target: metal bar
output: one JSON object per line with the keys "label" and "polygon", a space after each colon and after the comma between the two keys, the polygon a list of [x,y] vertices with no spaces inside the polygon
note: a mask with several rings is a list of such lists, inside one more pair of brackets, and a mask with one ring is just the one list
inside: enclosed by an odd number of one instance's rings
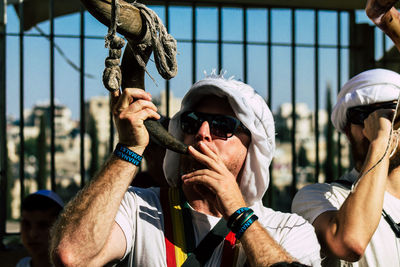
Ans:
{"label": "metal bar", "polygon": [[243,7],[243,79],[246,84],[248,79],[247,72],[247,8],[245,7]]}
{"label": "metal bar", "polygon": [[[166,105],[167,111],[165,114],[167,117],[168,118],[169,118],[170,106],[171,91],[170,84],[169,80],[166,80],[165,89],[166,93],[165,95],[167,102],[167,107]],[[169,24],[170,26],[169,19],[169,5],[168,1],[165,1],[165,28],[166,26],[168,33],[170,30]]]}
{"label": "metal bar", "polygon": [[19,65],[20,73],[20,86],[19,113],[20,118],[19,129],[20,146],[19,155],[19,169],[20,191],[20,202],[21,204],[24,197],[25,187],[24,179],[25,181],[25,163],[24,158],[25,148],[24,127],[25,123],[24,118],[24,32],[23,28],[24,22],[24,10],[23,6],[24,6],[23,2],[21,1],[18,6],[19,10],[19,18],[20,22],[19,29],[19,59],[20,67]]}
{"label": "metal bar", "polygon": [[315,9],[315,23],[314,21],[315,29],[315,71],[315,82],[314,80],[315,86],[315,108],[314,106],[315,112],[315,122],[314,120],[315,126],[315,177],[314,177],[316,184],[318,181],[318,179],[320,171],[319,148],[319,11]]}
{"label": "metal bar", "polygon": [[[386,58],[388,58],[384,55],[386,55],[386,34],[382,31],[381,30],[382,40],[382,61],[383,67],[386,67],[387,62]],[[374,64],[376,64],[376,61],[374,61]]]}
{"label": "metal bar", "polygon": [[[81,37],[78,35],[54,34],[54,38],[74,38],[78,39]],[[268,45],[268,42],[252,41],[247,41],[247,45],[255,45],[264,46]],[[275,42],[270,43],[272,46],[291,47],[292,45],[291,43]],[[314,44],[300,43],[296,43],[294,47],[314,48]],[[239,44],[239,45],[243,44],[243,41],[225,40],[220,42],[223,44]],[[49,38],[49,35],[45,35],[30,33],[25,33],[24,36],[27,37],[45,37]],[[217,43],[215,40],[197,39],[197,43],[206,43],[213,44]],[[86,35],[84,39],[104,40],[104,37]],[[337,45],[324,44],[320,44],[319,47],[322,48],[329,48],[336,49]],[[190,43],[193,41],[190,39],[175,39],[180,43]],[[19,33],[6,33],[6,36],[19,36]],[[351,48],[348,46],[342,45],[342,48]]]}
{"label": "metal bar", "polygon": [[[170,118],[170,81],[168,80],[166,80],[166,117]],[[170,26],[169,28],[170,23],[169,22],[169,4],[167,0],[165,3],[165,25],[167,29],[168,33],[170,30]]]}
{"label": "metal bar", "polygon": [[293,197],[297,190],[297,180],[296,169],[297,165],[296,144],[296,84],[295,80],[296,74],[296,48],[294,44],[296,43],[295,28],[296,30],[295,19],[295,11],[292,7],[291,12],[291,39],[292,43],[291,52],[291,90],[292,118],[292,124],[291,141],[292,145],[291,149],[292,157],[292,190],[291,192]]}
{"label": "metal bar", "polygon": [[268,32],[267,39],[268,37],[267,44],[267,50],[268,62],[267,60],[268,68],[268,79],[267,81],[268,85],[267,94],[268,92],[267,99],[267,103],[271,110],[272,108],[272,44],[272,40],[271,13],[271,8],[268,8],[267,11],[268,20],[267,21],[267,28]]}
{"label": "metal bar", "polygon": [[[341,51],[341,45],[342,41],[341,34],[341,13],[339,10],[337,13],[337,31],[338,39],[337,60],[337,93],[339,93],[341,88],[341,66],[342,62]],[[338,156],[337,160],[338,164],[338,177],[342,177],[342,159],[341,138],[341,134],[338,130],[337,148]]]}
{"label": "metal bar", "polygon": [[82,189],[85,184],[85,143],[85,138],[84,138],[86,130],[85,123],[85,93],[84,95],[85,89],[85,35],[84,37],[85,31],[85,23],[84,19],[85,19],[84,15],[85,10],[82,5],[80,12],[80,170],[81,180],[80,185]]}
{"label": "metal bar", "polygon": [[[51,190],[55,191],[56,187],[55,180],[56,173],[55,175],[55,100],[55,75],[54,70],[55,72],[54,43],[54,0],[50,0],[50,13],[49,17],[50,21],[50,122],[51,136],[50,153],[51,151],[50,164]],[[42,189],[44,188],[39,188]]]}
{"label": "metal bar", "polygon": [[218,5],[218,42],[217,40],[218,46],[218,71],[221,71],[223,62],[222,61],[222,9],[221,5]]}
{"label": "metal bar", "polygon": [[196,52],[197,52],[196,48],[197,24],[196,7],[196,3],[193,3],[192,8],[192,84],[194,84],[195,83],[197,79],[196,74],[196,69],[197,59]]}
{"label": "metal bar", "polygon": [[[268,15],[267,22],[267,56],[267,65],[268,63],[267,73],[268,77],[267,82],[267,103],[268,107],[272,110],[272,47],[271,45],[272,41],[271,12],[271,8],[267,8],[267,17]],[[269,182],[267,199],[267,203],[266,203],[268,207],[272,207],[273,203],[273,179],[274,181],[272,169],[273,167],[273,163],[272,161],[269,170],[270,179]]]}
{"label": "metal bar", "polygon": [[3,248],[4,246],[3,242],[6,230],[7,204],[7,174],[8,170],[7,161],[8,156],[7,153],[6,120],[6,11],[7,7],[6,4],[6,0],[2,0],[0,3],[0,176],[1,174],[0,186],[0,248]]}

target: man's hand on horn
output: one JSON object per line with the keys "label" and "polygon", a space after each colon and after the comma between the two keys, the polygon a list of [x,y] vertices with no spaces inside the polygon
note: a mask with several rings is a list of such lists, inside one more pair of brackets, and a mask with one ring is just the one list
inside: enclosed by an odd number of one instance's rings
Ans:
{"label": "man's hand on horn", "polygon": [[161,118],[157,112],[157,108],[151,101],[151,94],[141,89],[135,88],[125,88],[122,93],[118,91],[111,93],[111,108],[118,133],[119,138],[119,142],[138,153],[142,153],[149,142],[149,135],[146,128],[143,123],[145,119],[152,118],[157,120]]}

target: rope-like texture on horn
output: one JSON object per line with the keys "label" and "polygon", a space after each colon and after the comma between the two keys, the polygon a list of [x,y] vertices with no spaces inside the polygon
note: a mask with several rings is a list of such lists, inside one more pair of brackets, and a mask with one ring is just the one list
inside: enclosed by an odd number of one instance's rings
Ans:
{"label": "rope-like texture on horn", "polygon": [[174,77],[177,73],[177,63],[176,59],[177,51],[177,41],[170,35],[162,22],[155,12],[141,3],[133,2],[132,5],[139,9],[142,15],[142,18],[146,20],[145,25],[147,26],[147,30],[150,34],[145,36],[141,43],[133,47],[134,53],[137,60],[141,67],[146,70],[146,64],[141,55],[141,51],[144,51],[147,46],[151,45],[154,53],[154,58],[158,72],[163,78],[168,80]]}
{"label": "rope-like texture on horn", "polygon": [[112,0],[111,20],[111,24],[108,30],[108,34],[105,38],[105,45],[109,50],[109,55],[104,62],[106,67],[103,73],[103,83],[106,88],[111,92],[118,90],[120,89],[122,78],[122,74],[119,66],[120,64],[120,58],[122,54],[121,50],[125,44],[124,39],[116,35],[117,26],[119,13],[119,5],[118,0]]}

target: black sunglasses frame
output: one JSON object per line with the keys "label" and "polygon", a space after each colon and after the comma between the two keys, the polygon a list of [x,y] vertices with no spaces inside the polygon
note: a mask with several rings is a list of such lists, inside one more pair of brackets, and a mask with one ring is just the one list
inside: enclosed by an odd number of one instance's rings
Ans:
{"label": "black sunglasses frame", "polygon": [[389,102],[391,103],[384,103],[377,105],[371,105],[357,106],[349,108],[346,113],[347,122],[358,125],[364,125],[364,120],[372,113],[377,110],[382,109],[396,109],[397,103],[393,102]]}
{"label": "black sunglasses frame", "polygon": [[[226,115],[205,113],[201,112],[193,111],[186,111],[181,114],[180,119],[181,128],[184,133],[189,134],[196,134],[202,124],[206,121],[209,123],[210,131],[212,135],[225,139],[232,137],[236,132],[242,132],[250,136],[251,136],[251,133],[241,121],[234,117]],[[191,122],[187,121],[191,118]]]}

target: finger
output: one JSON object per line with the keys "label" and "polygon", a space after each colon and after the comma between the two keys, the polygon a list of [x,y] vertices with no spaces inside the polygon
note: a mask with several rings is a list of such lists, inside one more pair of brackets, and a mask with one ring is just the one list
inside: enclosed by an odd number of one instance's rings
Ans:
{"label": "finger", "polygon": [[219,162],[219,160],[218,156],[209,149],[203,142],[199,142],[199,146],[202,151],[203,152],[196,150],[193,146],[189,146],[188,150],[190,154],[191,155],[198,161],[203,164],[209,167],[214,169],[218,166],[217,162]]}
{"label": "finger", "polygon": [[146,100],[151,101],[151,95],[147,92],[141,89],[135,88],[125,88],[118,100],[118,101],[114,107],[113,111],[116,115],[117,114],[121,112],[127,108],[134,100],[135,99],[142,99]]}
{"label": "finger", "polygon": [[153,103],[147,100],[145,100],[139,99],[141,100],[137,100],[131,104],[126,108],[122,111],[125,112],[130,113],[134,113],[139,111],[143,109],[150,109],[156,112],[157,112],[158,109],[157,108]]}
{"label": "finger", "polygon": [[214,192],[216,192],[216,188],[217,189],[219,184],[217,179],[214,178],[205,173],[195,173],[197,174],[192,173],[189,175],[184,175],[185,177],[182,181],[186,184],[200,184],[205,186]]}
{"label": "finger", "polygon": [[121,94],[121,92],[119,89],[111,92],[110,93],[110,103],[112,110],[113,108],[116,104],[118,101]]}
{"label": "finger", "polygon": [[143,121],[150,118],[153,119],[157,120],[161,117],[157,112],[150,108],[145,108],[141,110],[134,113],[125,111],[121,113],[120,112],[119,119],[122,120],[126,119],[128,120],[135,123],[139,121]]}

